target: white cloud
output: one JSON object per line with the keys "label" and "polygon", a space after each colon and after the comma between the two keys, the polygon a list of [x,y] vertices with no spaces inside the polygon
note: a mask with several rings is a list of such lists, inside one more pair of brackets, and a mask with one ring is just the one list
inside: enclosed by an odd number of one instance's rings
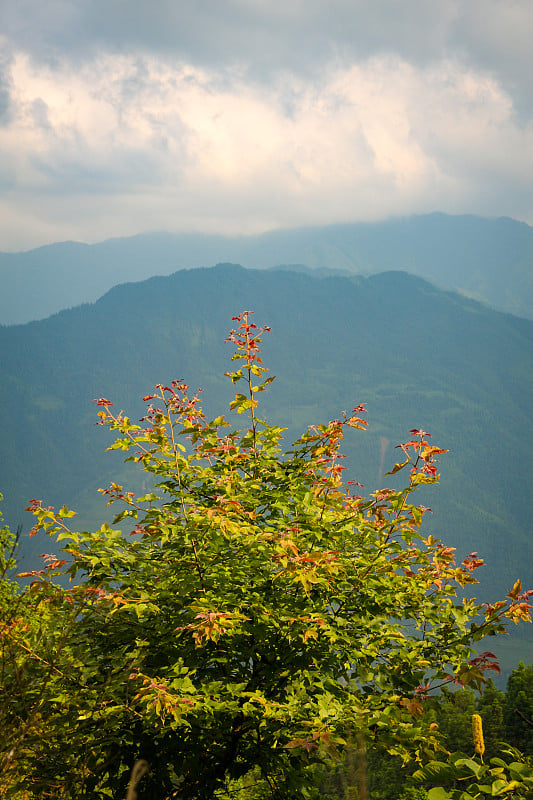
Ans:
{"label": "white cloud", "polygon": [[382,55],[345,63],[333,62],[317,80],[285,70],[269,82],[251,80],[244,69],[200,67],[167,56],[102,53],[73,69],[70,60],[43,63],[18,50],[11,61],[11,115],[0,131],[0,173],[6,213],[0,223],[0,249],[16,249],[68,237],[90,241],[152,229],[252,232],[275,227],[366,219],[433,210],[515,216],[533,223],[533,209],[525,187],[533,179],[533,127],[517,119],[512,97],[493,73],[467,66],[457,58],[444,58],[422,65],[398,56]]}

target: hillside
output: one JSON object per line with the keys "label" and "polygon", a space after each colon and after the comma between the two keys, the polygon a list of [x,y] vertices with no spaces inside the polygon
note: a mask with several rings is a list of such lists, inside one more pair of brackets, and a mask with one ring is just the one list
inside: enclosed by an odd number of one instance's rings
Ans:
{"label": "hillside", "polygon": [[[490,600],[503,593],[520,574],[524,585],[533,585],[530,542],[531,408],[533,372],[532,322],[490,310],[457,294],[446,293],[417,278],[401,272],[389,272],[366,278],[318,278],[288,271],[251,271],[229,264],[214,268],[180,271],[171,276],[115,287],[96,303],[64,311],[44,321],[0,329],[1,429],[3,457],[0,467],[0,490],[5,494],[4,513],[12,527],[24,519],[26,533],[30,523],[21,511],[32,496],[57,506],[64,502],[80,511],[78,526],[93,526],[108,518],[96,489],[112,480],[127,481],[130,473],[117,454],[103,452],[110,441],[95,423],[94,397],[108,397],[135,418],[144,409],[140,399],[155,383],[184,377],[192,388],[202,386],[204,407],[213,414],[226,410],[233,389],[222,373],[228,369],[229,350],[223,343],[233,314],[254,308],[256,322],[273,327],[264,344],[264,361],[278,378],[265,395],[264,414],[275,422],[289,425],[289,436],[295,437],[309,424],[327,420],[360,402],[368,403],[369,432],[353,435],[345,445],[350,476],[364,483],[366,493],[394,481],[382,475],[398,459],[394,447],[415,426],[432,432],[434,442],[451,450],[442,460],[442,485],[428,490],[423,499],[434,511],[427,530],[457,548],[460,557],[477,550],[487,561],[478,595]],[[25,566],[50,547],[38,538],[24,541]],[[512,666],[524,653],[523,644],[513,645]]]}
{"label": "hillside", "polygon": [[268,268],[283,264],[304,264],[314,269],[326,268],[360,274],[371,274],[389,270],[404,270],[424,278],[443,288],[456,290],[501,310],[529,318],[533,315],[533,227],[508,218],[486,219],[476,217],[429,214],[373,223],[348,224],[275,231],[257,236],[228,237],[197,234],[149,234],[90,245],[72,242],[64,242],[21,253],[0,253],[0,324],[14,324],[44,318],[63,309],[85,302],[93,302],[114,285],[172,273],[178,269],[205,266],[221,261],[236,262],[251,268]]}

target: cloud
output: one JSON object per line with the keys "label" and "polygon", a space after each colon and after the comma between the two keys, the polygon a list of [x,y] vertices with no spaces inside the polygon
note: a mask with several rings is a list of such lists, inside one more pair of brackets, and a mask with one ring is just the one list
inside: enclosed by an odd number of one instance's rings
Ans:
{"label": "cloud", "polygon": [[127,53],[140,51],[185,60],[197,66],[243,65],[257,76],[262,72],[270,76],[280,69],[303,74],[310,70],[319,70],[334,58],[358,60],[374,55],[393,54],[421,65],[458,55],[484,69],[494,70],[495,74],[513,76],[514,83],[528,84],[531,62],[530,33],[533,22],[533,8],[529,0],[395,0],[242,0],[154,0],[150,3],[134,0],[19,0],[15,3],[4,3],[0,9],[0,28],[14,45],[43,60],[64,57],[78,59],[93,58],[98,50]]}
{"label": "cloud", "polygon": [[195,4],[166,0],[153,4],[130,1],[23,0],[2,6],[5,56],[0,62],[0,180],[3,198],[0,249],[11,249],[69,237],[90,241],[152,229],[252,232],[278,227],[366,219],[434,210],[514,216],[532,223],[533,133],[524,65],[530,58],[525,28],[533,13],[527,3],[498,0],[445,1],[347,0],[292,0],[201,0]]}
{"label": "cloud", "polygon": [[3,52],[0,49],[0,126],[7,124],[10,118],[10,99],[12,90],[11,71],[11,58],[8,52]]}

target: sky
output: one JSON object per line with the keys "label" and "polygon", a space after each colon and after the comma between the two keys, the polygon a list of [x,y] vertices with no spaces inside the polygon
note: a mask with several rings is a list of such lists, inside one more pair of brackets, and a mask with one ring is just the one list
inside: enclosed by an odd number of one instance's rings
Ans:
{"label": "sky", "polygon": [[0,251],[16,251],[64,240],[92,241],[159,230],[249,234],[280,228],[378,219],[437,211],[513,217],[533,225],[533,3],[529,0],[45,0],[0,0]]}

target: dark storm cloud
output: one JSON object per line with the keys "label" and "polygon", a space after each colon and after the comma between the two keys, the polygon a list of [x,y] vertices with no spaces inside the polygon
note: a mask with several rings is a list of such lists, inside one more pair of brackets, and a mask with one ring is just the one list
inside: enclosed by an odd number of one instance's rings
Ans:
{"label": "dark storm cloud", "polygon": [[91,57],[99,49],[127,52],[141,50],[178,57],[196,65],[225,67],[235,64],[259,78],[267,79],[278,70],[307,74],[319,71],[331,60],[349,61],[364,59],[374,54],[393,53],[414,63],[424,64],[443,58],[455,57],[492,72],[506,83],[506,90],[516,92],[524,103],[530,96],[531,39],[533,32],[533,4],[527,0],[336,0],[151,0],[25,0],[4,3],[0,12],[0,26],[11,41],[41,58],[67,57],[75,60]]}

